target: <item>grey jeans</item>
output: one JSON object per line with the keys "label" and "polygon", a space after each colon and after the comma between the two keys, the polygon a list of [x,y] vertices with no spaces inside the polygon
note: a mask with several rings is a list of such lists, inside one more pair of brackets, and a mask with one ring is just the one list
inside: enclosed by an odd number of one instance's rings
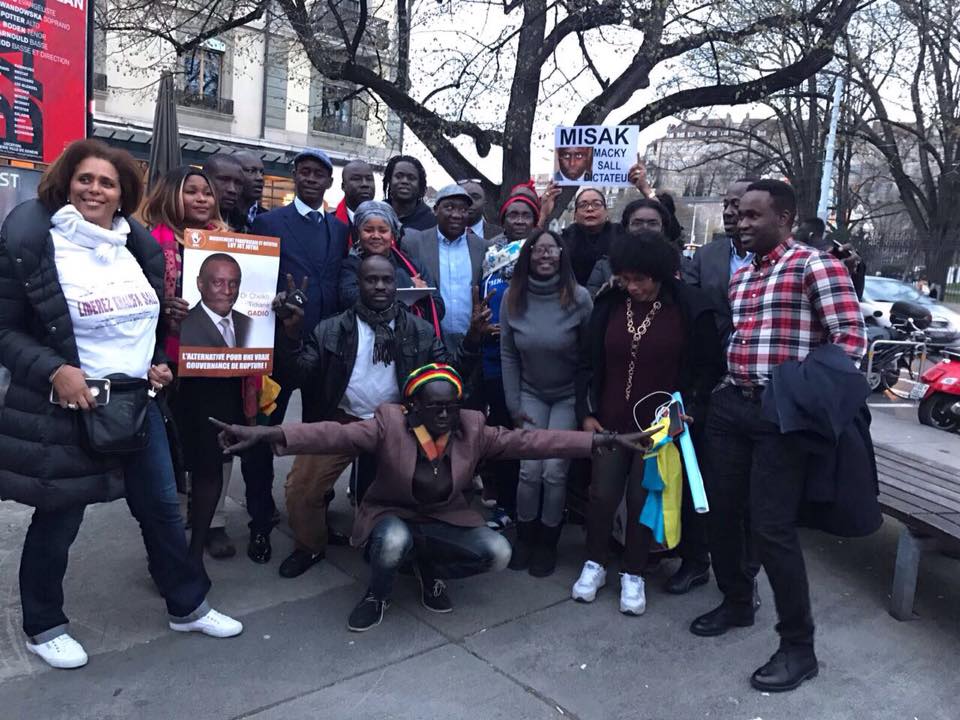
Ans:
{"label": "grey jeans", "polygon": [[[554,459],[521,461],[517,496],[517,518],[522,521],[533,521],[539,516],[544,526],[555,527],[561,523],[565,502],[567,474],[570,460]],[[564,430],[573,430],[577,428],[574,396],[551,402],[543,401],[526,388],[521,388],[521,410],[534,421],[534,425],[525,422],[524,428]],[[541,511],[541,491],[543,498]]]}

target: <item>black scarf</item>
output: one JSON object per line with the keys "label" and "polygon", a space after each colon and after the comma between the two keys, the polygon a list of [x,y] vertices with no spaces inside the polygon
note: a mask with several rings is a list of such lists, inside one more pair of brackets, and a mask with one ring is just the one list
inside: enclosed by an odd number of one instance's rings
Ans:
{"label": "black scarf", "polygon": [[375,333],[375,338],[373,354],[373,364],[380,363],[388,365],[394,362],[395,335],[389,324],[397,318],[398,312],[398,307],[396,303],[381,312],[374,311],[364,306],[361,300],[355,304],[354,310],[358,318],[373,328]]}

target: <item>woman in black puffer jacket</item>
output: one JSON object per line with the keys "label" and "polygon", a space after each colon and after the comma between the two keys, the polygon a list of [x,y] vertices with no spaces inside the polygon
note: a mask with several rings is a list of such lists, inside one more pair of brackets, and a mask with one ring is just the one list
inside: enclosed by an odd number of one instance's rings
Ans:
{"label": "woman in black puffer jacket", "polygon": [[69,550],[82,521],[86,505],[125,497],[132,513],[140,524],[155,583],[166,601],[171,629],[225,637],[240,633],[241,624],[210,609],[204,598],[211,584],[199,567],[189,561],[163,418],[154,400],[149,400],[144,425],[146,447],[123,454],[104,454],[85,449],[87,438],[80,413],[102,412],[87,380],[111,377],[116,391],[123,381],[146,395],[148,386],[163,387],[172,379],[157,331],[165,261],[158,245],[143,228],[129,218],[143,194],[140,173],[132,157],[92,139],[71,144],[46,172],[38,190],[39,199],[15,207],[0,229],[0,363],[11,371],[11,382],[0,410],[0,497],[35,507],[23,548],[19,578],[27,649],[55,668],[81,667],[88,659],[82,647],[67,632],[62,586]]}

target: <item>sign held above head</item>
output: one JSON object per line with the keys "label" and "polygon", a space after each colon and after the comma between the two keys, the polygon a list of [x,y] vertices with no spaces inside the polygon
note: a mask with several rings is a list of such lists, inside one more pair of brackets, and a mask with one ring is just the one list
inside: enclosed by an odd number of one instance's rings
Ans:
{"label": "sign held above head", "polygon": [[639,128],[635,126],[557,126],[555,130],[555,155],[554,184],[561,186],[575,186],[586,185],[614,187],[618,186],[631,187],[629,174],[638,146]]}

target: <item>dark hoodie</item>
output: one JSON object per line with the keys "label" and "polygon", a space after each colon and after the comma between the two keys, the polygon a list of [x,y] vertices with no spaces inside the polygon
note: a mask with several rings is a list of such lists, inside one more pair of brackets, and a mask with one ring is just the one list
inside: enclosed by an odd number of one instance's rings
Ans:
{"label": "dark hoodie", "polygon": [[621,231],[620,226],[607,221],[599,233],[591,234],[586,232],[582,225],[574,223],[563,230],[562,237],[570,252],[574,274],[578,284],[586,287],[592,271],[595,265],[600,258],[608,254],[612,241]]}
{"label": "dark hoodie", "polygon": [[427,230],[438,225],[434,212],[421,200],[412,212],[406,216],[399,216],[399,219],[404,229]]}

